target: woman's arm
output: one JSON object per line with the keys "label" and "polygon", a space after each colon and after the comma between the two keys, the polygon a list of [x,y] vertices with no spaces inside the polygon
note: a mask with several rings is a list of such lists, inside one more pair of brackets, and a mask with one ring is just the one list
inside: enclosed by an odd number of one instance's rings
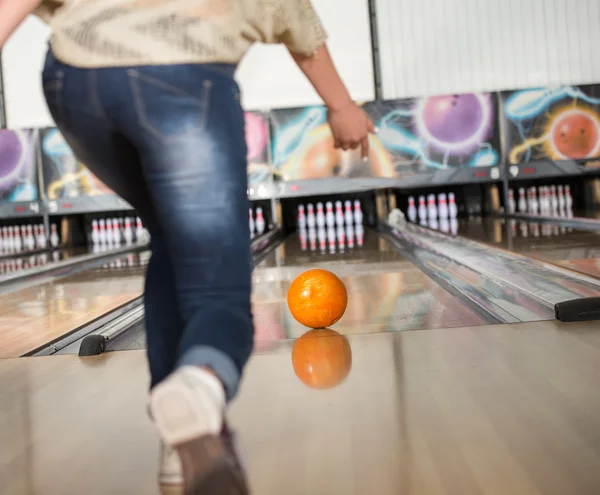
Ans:
{"label": "woman's arm", "polygon": [[324,44],[311,56],[305,56],[291,53],[295,62],[309,80],[328,108],[328,119],[335,141],[335,146],[347,150],[361,146],[363,158],[367,159],[369,149],[368,136],[369,132],[374,132],[374,127],[365,111],[353,102],[334,65],[326,45]]}
{"label": "woman's arm", "polygon": [[38,7],[42,0],[0,0],[0,50],[8,38],[25,19],[30,14]]}

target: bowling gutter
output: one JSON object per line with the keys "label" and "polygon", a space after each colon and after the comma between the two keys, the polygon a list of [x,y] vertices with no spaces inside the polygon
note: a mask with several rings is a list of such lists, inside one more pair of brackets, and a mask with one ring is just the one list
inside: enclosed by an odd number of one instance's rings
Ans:
{"label": "bowling gutter", "polygon": [[494,279],[441,253],[434,247],[423,242],[415,236],[398,230],[392,226],[385,224],[380,226],[380,232],[397,249],[403,252],[408,259],[444,289],[459,300],[488,324],[499,324],[547,320],[553,318],[553,310],[536,301],[524,301],[520,294],[514,290],[499,283]]}
{"label": "bowling gutter", "polygon": [[600,280],[548,263],[515,253],[509,252],[503,249],[460,237],[455,237],[417,225],[407,224],[402,232],[394,228],[395,236],[412,238],[426,247],[463,265],[468,267],[506,287],[518,292],[522,296],[538,303],[554,311],[556,305],[568,301],[590,299],[600,297]]}
{"label": "bowling gutter", "polygon": [[[86,338],[94,338],[100,335],[104,337],[105,345],[116,340],[131,330],[143,328],[144,310],[143,295],[132,300],[120,307],[101,316],[26,354],[28,356],[34,356],[53,355],[70,353],[71,349],[78,347],[81,349],[81,345]],[[253,239],[251,246],[253,267],[259,263],[286,238],[279,229],[275,229]]]}

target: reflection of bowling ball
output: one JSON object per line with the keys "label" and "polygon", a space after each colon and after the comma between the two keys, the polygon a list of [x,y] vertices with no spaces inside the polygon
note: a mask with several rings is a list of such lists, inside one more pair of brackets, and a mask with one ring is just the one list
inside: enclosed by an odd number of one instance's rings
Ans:
{"label": "reflection of bowling ball", "polygon": [[334,274],[324,269],[312,269],[305,272],[296,277],[288,289],[287,300],[290,311],[296,320],[303,325],[312,328],[324,328],[332,325],[340,319],[346,310],[347,302],[347,293],[344,283]]}
{"label": "reflection of bowling ball", "polygon": [[560,118],[555,124],[552,138],[558,151],[565,157],[576,159],[587,158],[597,145],[599,139],[597,126],[591,117],[581,112],[571,112]]}
{"label": "reflection of bowling ball", "polygon": [[454,144],[462,142],[473,136],[482,125],[483,111],[481,102],[477,96],[472,94],[463,95],[437,96],[428,98],[423,108],[423,117],[424,125],[433,138],[445,143]]}
{"label": "reflection of bowling ball", "polygon": [[302,382],[311,388],[322,389],[328,389],[340,384],[349,374],[352,363],[352,355],[350,346],[346,337],[330,329],[318,329],[308,331],[294,342],[292,353],[292,362],[295,373]]}
{"label": "reflection of bowling ball", "polygon": [[4,130],[5,131],[0,131],[0,178],[9,177],[20,164],[23,152],[23,148],[19,136],[16,132]]}

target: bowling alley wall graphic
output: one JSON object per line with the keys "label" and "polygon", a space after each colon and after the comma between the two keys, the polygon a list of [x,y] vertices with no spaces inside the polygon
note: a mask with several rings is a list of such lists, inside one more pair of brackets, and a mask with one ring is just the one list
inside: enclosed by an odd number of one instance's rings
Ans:
{"label": "bowling alley wall graphic", "polygon": [[377,129],[377,134],[371,138],[371,169],[376,172],[375,176],[390,177],[399,177],[432,172],[436,170],[461,167],[485,167],[498,165],[500,161],[500,145],[497,124],[497,99],[494,94],[482,93],[478,94],[464,94],[386,101],[378,101],[367,103],[364,107]]}
{"label": "bowling alley wall graphic", "polygon": [[371,171],[368,163],[364,163],[361,159],[360,152],[346,152],[335,149],[332,134],[327,121],[327,112],[325,107],[319,106],[272,110],[270,114],[271,122],[271,155],[276,179],[291,180],[313,179],[337,177],[348,177],[381,176],[375,171]]}
{"label": "bowling alley wall graphic", "polygon": [[66,199],[71,199],[86,196],[114,195],[115,193],[105,185],[81,163],[77,159],[59,131],[55,127],[41,130],[42,169],[46,194],[49,200]]}
{"label": "bowling alley wall graphic", "polygon": [[39,198],[36,148],[37,130],[0,130],[0,202],[28,202],[35,201]]}
{"label": "bowling alley wall graphic", "polygon": [[563,160],[581,160],[600,157],[600,85],[579,86],[571,86],[549,89],[534,89],[506,92],[502,94],[503,113],[506,123],[506,157],[510,164],[522,164],[546,159],[558,161]]}
{"label": "bowling alley wall graphic", "polygon": [[251,185],[270,181],[272,169],[269,158],[269,130],[268,121],[266,115],[256,112],[245,112],[245,128],[247,148],[248,174],[248,183]]}

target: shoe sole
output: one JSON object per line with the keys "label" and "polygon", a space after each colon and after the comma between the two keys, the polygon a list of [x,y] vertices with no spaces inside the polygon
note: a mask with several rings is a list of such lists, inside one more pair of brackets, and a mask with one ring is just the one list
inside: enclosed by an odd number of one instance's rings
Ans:
{"label": "shoe sole", "polygon": [[185,495],[249,495],[245,481],[231,455],[225,447],[221,439],[217,436],[209,435],[175,446],[180,456],[184,475],[185,485],[184,491]]}
{"label": "shoe sole", "polygon": [[153,419],[164,441],[175,449],[180,457],[183,473],[185,495],[249,495],[244,479],[231,455],[218,435],[209,431],[210,418],[206,418],[211,409],[210,404],[204,403],[202,395],[194,395],[186,385],[174,382],[157,386],[151,395],[150,406]]}

